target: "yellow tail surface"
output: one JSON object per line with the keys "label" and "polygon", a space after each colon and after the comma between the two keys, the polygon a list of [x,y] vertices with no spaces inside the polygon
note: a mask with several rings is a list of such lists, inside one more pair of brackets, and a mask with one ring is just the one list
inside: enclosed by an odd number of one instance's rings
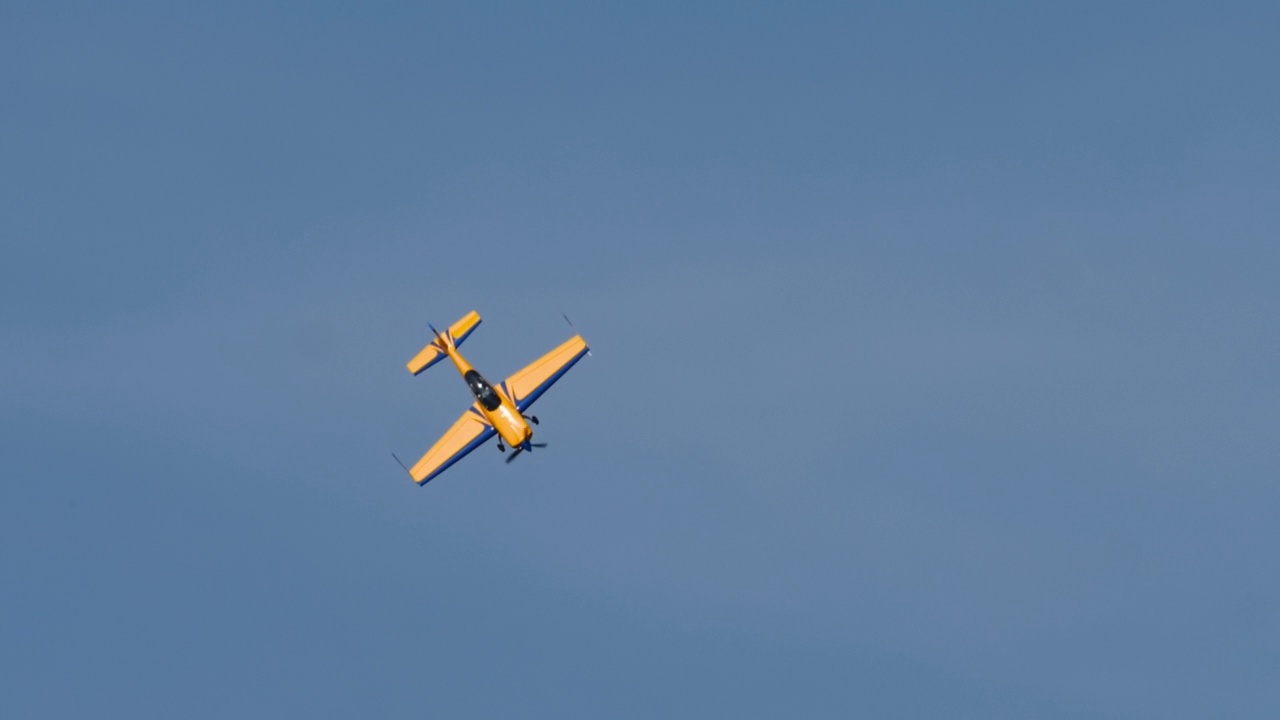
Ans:
{"label": "yellow tail surface", "polygon": [[455,347],[461,344],[481,322],[481,317],[476,311],[472,311],[448,328],[444,334],[431,342],[408,363],[407,367],[412,374],[416,375],[435,364],[448,355],[442,341],[450,343]]}

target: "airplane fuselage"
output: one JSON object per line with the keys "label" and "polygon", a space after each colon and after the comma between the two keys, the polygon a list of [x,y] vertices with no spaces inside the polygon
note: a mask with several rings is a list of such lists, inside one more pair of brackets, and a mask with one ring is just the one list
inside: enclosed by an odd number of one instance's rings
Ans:
{"label": "airplane fuselage", "polygon": [[476,405],[470,411],[480,413],[488,424],[492,426],[507,445],[512,448],[528,448],[528,444],[533,435],[533,429],[506,393],[492,386],[466,359],[452,343],[447,343],[445,349],[459,371],[476,400]]}

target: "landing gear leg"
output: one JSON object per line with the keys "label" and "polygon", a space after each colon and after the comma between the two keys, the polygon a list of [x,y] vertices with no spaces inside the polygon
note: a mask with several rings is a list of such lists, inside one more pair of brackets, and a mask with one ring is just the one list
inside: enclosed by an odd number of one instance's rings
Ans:
{"label": "landing gear leg", "polygon": [[537,416],[525,416],[526,418],[527,419],[531,421],[534,425],[538,425],[539,423]]}

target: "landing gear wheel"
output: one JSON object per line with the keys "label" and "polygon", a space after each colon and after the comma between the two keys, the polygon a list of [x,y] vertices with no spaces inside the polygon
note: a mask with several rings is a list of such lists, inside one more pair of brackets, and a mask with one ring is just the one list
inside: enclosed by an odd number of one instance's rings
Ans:
{"label": "landing gear wheel", "polygon": [[501,452],[505,452],[505,448],[501,441],[499,441],[497,445],[497,449]]}
{"label": "landing gear wheel", "polygon": [[537,416],[531,416],[530,418],[533,423],[533,424],[538,425],[539,423]]}

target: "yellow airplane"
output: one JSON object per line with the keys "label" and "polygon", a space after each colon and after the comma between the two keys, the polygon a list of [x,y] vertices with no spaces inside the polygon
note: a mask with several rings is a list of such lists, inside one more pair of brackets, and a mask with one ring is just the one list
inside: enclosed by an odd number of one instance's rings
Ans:
{"label": "yellow airplane", "polygon": [[473,310],[442,333],[429,324],[435,337],[407,366],[414,376],[448,356],[453,361],[476,400],[461,417],[427,453],[408,471],[415,482],[422,486],[494,436],[499,435],[498,450],[505,452],[504,443],[515,451],[507,459],[508,464],[522,452],[545,446],[545,443],[532,443],[533,430],[529,423],[538,424],[537,416],[524,416],[525,411],[554,383],[590,350],[581,335],[575,336],[497,386],[490,384],[461,354],[457,349],[482,321],[480,315]]}

